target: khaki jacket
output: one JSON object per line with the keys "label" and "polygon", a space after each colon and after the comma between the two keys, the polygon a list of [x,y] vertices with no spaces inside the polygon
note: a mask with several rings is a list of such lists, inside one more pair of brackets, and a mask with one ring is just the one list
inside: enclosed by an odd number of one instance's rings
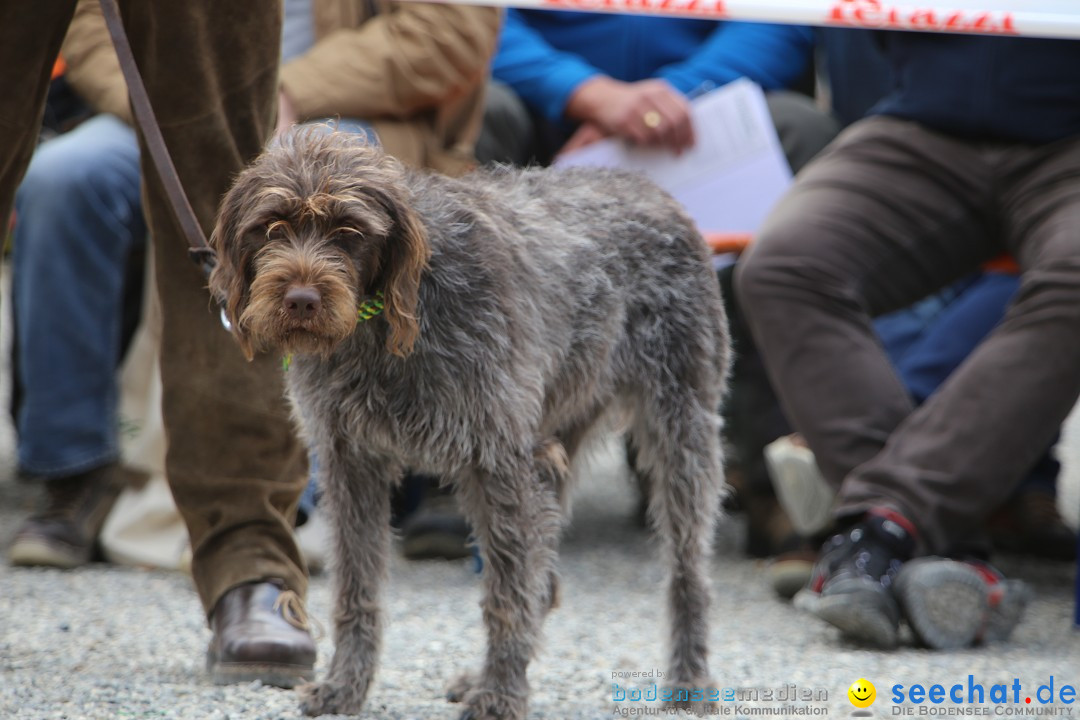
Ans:
{"label": "khaki jacket", "polygon": [[[500,15],[494,8],[385,0],[312,0],[315,42],[310,50],[281,67],[281,85],[302,121],[331,117],[352,117],[370,122],[387,152],[409,164],[453,174],[462,172],[474,164],[473,151],[482,120],[484,91],[490,60],[496,48]],[[99,111],[112,113],[131,122],[127,92],[97,0],[81,0],[61,52],[68,65],[67,77],[77,92]]]}

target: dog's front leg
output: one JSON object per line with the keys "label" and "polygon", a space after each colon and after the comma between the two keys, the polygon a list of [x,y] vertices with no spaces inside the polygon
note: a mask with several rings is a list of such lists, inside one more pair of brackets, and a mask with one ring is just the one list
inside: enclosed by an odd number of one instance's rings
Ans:
{"label": "dog's front leg", "polygon": [[302,711],[309,715],[338,713],[355,714],[360,712],[374,678],[381,641],[380,589],[386,579],[391,542],[390,519],[390,495],[397,468],[361,453],[351,458],[334,455],[328,444],[317,451],[320,484],[323,491],[319,506],[327,511],[333,535],[333,629],[335,649],[327,677],[320,683],[309,684],[300,689]]}
{"label": "dog's front leg", "polygon": [[561,515],[557,494],[538,480],[536,467],[530,458],[513,470],[473,476],[462,482],[463,503],[477,538],[484,564],[485,597],[481,607],[489,641],[485,663],[479,676],[458,682],[451,692],[451,699],[465,704],[461,720],[523,720],[527,710],[528,693],[527,666],[535,651],[543,617],[551,603],[555,551]]}

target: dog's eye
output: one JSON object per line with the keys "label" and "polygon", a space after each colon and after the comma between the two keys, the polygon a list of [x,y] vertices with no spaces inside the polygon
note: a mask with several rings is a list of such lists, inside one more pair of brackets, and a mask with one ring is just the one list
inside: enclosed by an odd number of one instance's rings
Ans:
{"label": "dog's eye", "polygon": [[348,243],[357,241],[363,238],[363,233],[354,227],[342,226],[331,230],[330,237],[331,241]]}
{"label": "dog's eye", "polygon": [[271,240],[278,240],[286,237],[286,231],[288,227],[288,223],[283,220],[275,219],[267,222],[265,226],[265,233],[267,238]]}

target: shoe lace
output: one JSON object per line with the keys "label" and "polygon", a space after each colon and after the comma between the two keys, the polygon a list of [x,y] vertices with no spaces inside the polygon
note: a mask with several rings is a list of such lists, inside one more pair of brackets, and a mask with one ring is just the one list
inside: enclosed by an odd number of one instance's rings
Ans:
{"label": "shoe lace", "polygon": [[310,631],[313,627],[316,640],[321,639],[325,633],[325,629],[317,619],[309,615],[302,599],[295,591],[288,589],[283,589],[275,600],[272,608],[274,612],[281,611],[282,617],[291,625],[299,630]]}

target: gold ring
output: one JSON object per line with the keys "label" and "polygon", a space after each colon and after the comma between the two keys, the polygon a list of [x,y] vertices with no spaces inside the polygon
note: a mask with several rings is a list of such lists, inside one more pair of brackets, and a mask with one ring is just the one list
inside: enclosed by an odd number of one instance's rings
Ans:
{"label": "gold ring", "polygon": [[642,117],[642,120],[645,126],[651,129],[655,129],[660,126],[662,119],[660,113],[654,110],[651,110],[644,113]]}

